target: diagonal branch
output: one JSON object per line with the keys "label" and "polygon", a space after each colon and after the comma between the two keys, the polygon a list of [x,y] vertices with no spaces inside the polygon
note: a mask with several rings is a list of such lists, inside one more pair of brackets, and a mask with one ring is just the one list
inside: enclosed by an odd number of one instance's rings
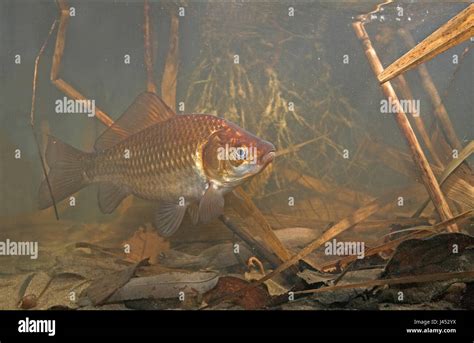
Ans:
{"label": "diagonal branch", "polygon": [[[411,151],[413,160],[419,170],[425,187],[439,215],[443,221],[452,218],[453,215],[441,190],[440,186],[411,126],[405,112],[401,108],[401,106],[397,106],[398,108],[395,118],[402,134],[404,137]],[[380,61],[362,22],[358,21],[353,23],[353,28],[356,35],[363,45],[366,56],[375,75],[379,75],[384,69]],[[382,90],[386,97],[398,104],[400,104],[398,97],[389,80],[381,85]],[[458,232],[457,224],[454,224],[447,228],[450,231]]]}
{"label": "diagonal branch", "polygon": [[[51,70],[50,78],[52,82],[59,90],[75,100],[86,100],[86,97],[78,91],[70,84],[59,77],[60,68],[64,52],[66,32],[70,16],[69,17],[70,11],[69,6],[65,0],[58,0],[58,6],[60,11],[59,26],[57,34],[56,41]],[[114,122],[109,115],[96,106],[95,111],[96,116],[105,126],[111,127]],[[120,132],[123,131],[116,127],[112,128]]]}

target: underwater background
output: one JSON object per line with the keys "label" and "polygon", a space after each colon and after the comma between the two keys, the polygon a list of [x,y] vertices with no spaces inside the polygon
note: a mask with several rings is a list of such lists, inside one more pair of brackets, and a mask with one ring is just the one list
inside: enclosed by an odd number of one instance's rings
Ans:
{"label": "underwater background", "polygon": [[[151,1],[154,76],[157,81],[159,94],[169,46],[171,16],[182,6],[186,14],[179,18],[179,51],[175,105],[178,113],[209,113],[225,118],[275,145],[282,153],[270,167],[243,186],[274,230],[299,227],[309,228],[320,234],[329,226],[388,190],[398,188],[405,201],[402,207],[393,204],[374,216],[374,220],[409,218],[427,196],[405,141],[392,115],[380,112],[383,95],[352,26],[357,16],[372,11],[378,2],[342,1]],[[76,205],[58,204],[60,220],[56,221],[53,210],[38,211],[38,188],[44,176],[30,123],[32,84],[35,59],[58,13],[55,1],[3,1],[0,8],[0,239],[37,240],[44,253],[36,262],[12,256],[9,263],[2,263],[1,275],[20,275],[25,272],[47,269],[54,265],[53,253],[75,242],[85,241],[119,248],[140,227],[150,228],[151,205],[138,199],[129,199],[113,214],[103,215],[98,208],[96,186],[78,192]],[[144,60],[143,5],[142,1],[69,1],[68,5],[75,8],[75,16],[69,18],[60,76],[114,119],[118,118],[140,93],[146,90],[147,77]],[[365,26],[383,65],[387,66],[409,49],[397,31],[402,26],[419,42],[464,8],[467,2],[390,3]],[[467,145],[474,137],[472,38],[425,63],[441,96],[461,146]],[[56,35],[56,30],[51,36],[39,63],[35,110],[35,127],[43,152],[47,134],[51,134],[81,150],[92,151],[95,140],[106,127],[99,121],[81,114],[59,114],[55,112],[55,101],[65,96],[49,79]],[[218,243],[236,239],[222,223],[214,222],[202,227],[185,226],[163,246],[195,254]],[[416,68],[405,73],[414,95],[420,102],[420,113],[441,162],[446,166],[451,159],[451,150],[433,113],[433,106]],[[447,191],[451,210],[456,214],[472,208],[473,198]],[[378,231],[364,228],[346,236],[371,242],[380,239],[391,227],[385,226]],[[252,226],[252,221],[241,218],[229,208],[230,215],[244,227]],[[430,203],[422,217],[428,220],[439,219]],[[435,161],[420,138],[421,144],[430,162]],[[21,149],[21,159],[15,159],[15,149]],[[291,5],[295,8],[293,17],[287,14]],[[130,64],[124,63],[124,55],[130,55]],[[403,16],[399,15],[397,6],[403,6]],[[465,180],[472,183],[472,172]],[[15,63],[18,54],[22,63]]]}

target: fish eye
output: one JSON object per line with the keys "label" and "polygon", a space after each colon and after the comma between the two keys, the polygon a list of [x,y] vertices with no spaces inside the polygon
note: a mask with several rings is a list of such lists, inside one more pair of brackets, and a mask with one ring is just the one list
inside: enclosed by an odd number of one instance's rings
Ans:
{"label": "fish eye", "polygon": [[246,159],[247,155],[247,150],[245,148],[241,147],[240,147],[236,149],[236,152],[237,158],[241,160]]}

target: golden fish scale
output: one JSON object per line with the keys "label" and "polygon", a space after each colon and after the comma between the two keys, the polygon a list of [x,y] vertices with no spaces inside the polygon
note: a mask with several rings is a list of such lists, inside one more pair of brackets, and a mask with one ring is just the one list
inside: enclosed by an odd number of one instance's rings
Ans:
{"label": "golden fish scale", "polygon": [[[179,197],[183,197],[188,201],[195,201],[201,196],[207,182],[198,153],[198,147],[205,143],[210,135],[227,124],[223,119],[210,115],[178,115],[170,119],[148,128],[127,138],[111,148],[99,153],[94,160],[91,167],[86,173],[92,182],[110,182],[125,187],[130,192],[145,199],[154,200],[178,201]],[[125,158],[126,151],[129,151],[129,158]]]}

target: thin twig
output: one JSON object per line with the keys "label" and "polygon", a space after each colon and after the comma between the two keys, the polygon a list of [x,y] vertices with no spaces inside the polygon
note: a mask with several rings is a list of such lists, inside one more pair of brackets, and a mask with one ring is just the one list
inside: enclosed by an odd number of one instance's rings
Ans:
{"label": "thin twig", "polygon": [[144,57],[146,70],[147,80],[147,91],[157,94],[157,87],[153,75],[154,75],[153,71],[153,67],[154,57],[152,51],[151,33],[150,14],[150,6],[148,0],[144,0]]}
{"label": "thin twig", "polygon": [[462,272],[451,272],[420,275],[402,277],[398,278],[373,280],[365,282],[350,284],[331,286],[294,292],[295,295],[302,294],[310,294],[321,293],[343,289],[363,288],[367,288],[376,286],[393,285],[401,284],[420,283],[441,281],[453,279],[472,279],[474,276],[474,271],[466,271]]}
{"label": "thin twig", "polygon": [[53,204],[56,219],[59,220],[59,216],[55,200],[53,194],[51,185],[48,176],[45,162],[42,153],[39,141],[37,134],[35,130],[35,110],[36,94],[37,74],[39,62],[42,55],[46,47],[50,37],[55,28],[57,23],[57,19],[55,19],[50,28],[48,35],[40,49],[38,54],[35,60],[32,87],[32,99],[30,117],[30,124],[33,134],[37,148],[39,157],[41,162],[43,172]]}
{"label": "thin twig", "polygon": [[249,247],[252,250],[258,255],[262,257],[270,263],[274,267],[278,266],[280,260],[270,251],[264,246],[257,241],[248,233],[243,229],[237,226],[225,215],[222,215],[218,217],[220,221],[235,234],[243,240]]}

